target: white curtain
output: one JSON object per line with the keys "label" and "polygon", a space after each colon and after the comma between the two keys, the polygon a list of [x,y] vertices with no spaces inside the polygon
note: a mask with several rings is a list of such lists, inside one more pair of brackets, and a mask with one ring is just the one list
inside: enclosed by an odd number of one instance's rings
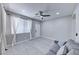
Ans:
{"label": "white curtain", "polygon": [[16,34],[21,33],[29,33],[31,30],[32,20],[27,19],[27,20],[17,17],[12,15],[11,18],[11,24],[15,25],[13,26],[15,27],[11,26],[12,34],[14,33],[14,29],[16,33]]}

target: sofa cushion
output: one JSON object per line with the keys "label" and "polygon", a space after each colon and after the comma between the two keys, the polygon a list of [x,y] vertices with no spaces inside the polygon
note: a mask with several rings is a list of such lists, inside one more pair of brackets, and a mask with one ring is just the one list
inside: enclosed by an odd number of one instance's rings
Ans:
{"label": "sofa cushion", "polygon": [[58,43],[54,43],[51,47],[52,48],[48,51],[53,51],[53,52],[57,53],[58,49],[59,51],[60,45],[59,47]]}
{"label": "sofa cushion", "polygon": [[67,47],[65,46],[63,46],[58,50],[57,55],[66,55],[67,53]]}
{"label": "sofa cushion", "polygon": [[59,41],[56,40],[54,41],[57,45]]}
{"label": "sofa cushion", "polygon": [[63,44],[63,47],[67,42],[66,40]]}
{"label": "sofa cushion", "polygon": [[71,49],[67,55],[79,55],[79,49]]}
{"label": "sofa cushion", "polygon": [[69,47],[69,45],[74,43],[74,40],[70,39],[66,42],[65,46],[66,44],[66,47]]}
{"label": "sofa cushion", "polygon": [[74,43],[69,46],[68,48],[69,50],[74,49],[79,49],[79,44],[74,42]]}
{"label": "sofa cushion", "polygon": [[70,48],[71,50],[73,45],[74,45],[74,40],[71,39],[67,41],[65,45],[68,49],[70,52]]}
{"label": "sofa cushion", "polygon": [[68,48],[69,52],[71,49],[79,49],[79,43],[77,43],[73,40],[68,40],[66,44],[64,45]]}

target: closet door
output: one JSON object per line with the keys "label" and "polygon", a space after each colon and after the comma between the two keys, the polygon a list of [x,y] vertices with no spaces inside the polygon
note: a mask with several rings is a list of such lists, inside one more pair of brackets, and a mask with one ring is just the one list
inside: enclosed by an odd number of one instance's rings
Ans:
{"label": "closet door", "polygon": [[35,38],[41,37],[40,36],[40,24],[41,23],[37,22],[35,24]]}
{"label": "closet door", "polygon": [[33,20],[32,22],[31,35],[32,39],[34,39],[38,37],[40,37],[40,22],[36,21]]}

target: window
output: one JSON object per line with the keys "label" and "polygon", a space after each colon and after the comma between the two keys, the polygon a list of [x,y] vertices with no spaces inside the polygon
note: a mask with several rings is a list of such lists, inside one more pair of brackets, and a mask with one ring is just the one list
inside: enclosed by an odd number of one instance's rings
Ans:
{"label": "window", "polygon": [[16,34],[19,33],[29,33],[31,30],[32,20],[26,20],[15,16],[11,16],[11,29],[13,34],[15,30]]}

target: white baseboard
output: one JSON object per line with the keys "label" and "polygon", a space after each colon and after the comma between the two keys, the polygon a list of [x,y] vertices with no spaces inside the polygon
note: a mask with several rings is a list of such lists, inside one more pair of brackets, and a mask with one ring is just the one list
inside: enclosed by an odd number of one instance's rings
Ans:
{"label": "white baseboard", "polygon": [[40,35],[40,37],[36,37],[29,40],[36,39],[37,39],[41,37]]}
{"label": "white baseboard", "polygon": [[46,36],[42,36],[40,37],[46,38],[51,40],[55,40],[57,39],[50,37]]}

